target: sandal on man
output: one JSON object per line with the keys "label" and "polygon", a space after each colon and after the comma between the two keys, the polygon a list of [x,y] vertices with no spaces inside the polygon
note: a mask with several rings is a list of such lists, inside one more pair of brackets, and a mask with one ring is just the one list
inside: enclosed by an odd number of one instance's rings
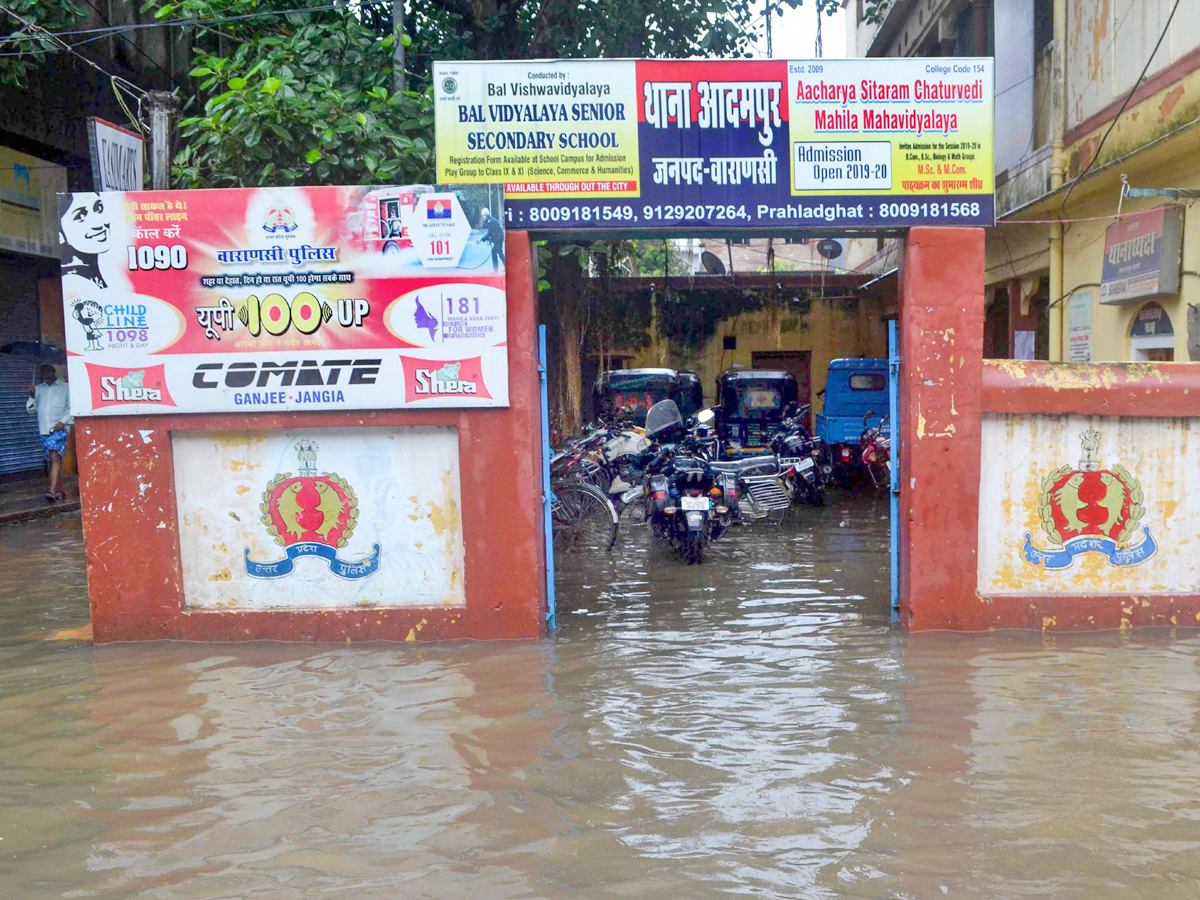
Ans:
{"label": "sandal on man", "polygon": [[56,502],[58,498],[57,494],[49,492],[44,494],[45,500],[49,503]]}
{"label": "sandal on man", "polygon": [[65,492],[60,491],[55,494],[55,501],[58,502],[64,501],[66,498]]}

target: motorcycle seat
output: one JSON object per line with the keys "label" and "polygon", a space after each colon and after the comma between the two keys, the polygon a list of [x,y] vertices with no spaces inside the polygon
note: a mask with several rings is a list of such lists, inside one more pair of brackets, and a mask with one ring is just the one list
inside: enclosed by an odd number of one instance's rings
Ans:
{"label": "motorcycle seat", "polygon": [[771,454],[765,456],[749,457],[744,459],[727,461],[715,461],[709,463],[710,469],[715,472],[743,475],[752,472],[777,472],[779,468],[779,458]]}

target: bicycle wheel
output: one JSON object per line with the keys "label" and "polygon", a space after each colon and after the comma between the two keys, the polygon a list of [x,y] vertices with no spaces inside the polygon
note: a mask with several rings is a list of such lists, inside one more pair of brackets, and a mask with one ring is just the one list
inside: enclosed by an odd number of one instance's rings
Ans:
{"label": "bicycle wheel", "polygon": [[559,484],[554,487],[555,500],[552,506],[552,518],[554,545],[556,551],[571,552],[610,551],[615,543],[618,527],[618,514],[608,497],[599,489],[588,483]]}

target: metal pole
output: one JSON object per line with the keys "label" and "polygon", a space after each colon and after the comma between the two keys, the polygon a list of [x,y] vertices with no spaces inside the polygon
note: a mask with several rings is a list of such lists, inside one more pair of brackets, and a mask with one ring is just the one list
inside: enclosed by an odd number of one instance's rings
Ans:
{"label": "metal pole", "polygon": [[767,58],[773,58],[772,31],[772,9],[771,0],[766,0],[766,12],[765,16],[766,26],[766,30]]}
{"label": "metal pole", "polygon": [[549,436],[548,390],[548,373],[546,335],[546,325],[538,325],[538,341],[541,418],[543,505],[543,519],[546,567],[547,624],[550,629],[556,628],[555,563],[554,557],[552,511],[554,497],[550,480],[550,464],[551,450]]}
{"label": "metal pole", "polygon": [[175,105],[175,99],[170,93],[161,91],[152,91],[146,96],[149,110],[151,133],[151,190],[167,190],[170,186],[170,169],[172,157],[170,143],[171,115]]}
{"label": "metal pole", "polygon": [[395,93],[402,93],[405,89],[404,56],[404,46],[401,38],[403,33],[405,12],[404,5],[404,0],[393,0],[392,13],[394,39],[393,68],[393,84]]}
{"label": "metal pole", "polygon": [[891,618],[893,622],[899,622],[900,582],[899,534],[900,514],[899,502],[900,490],[900,437],[899,406],[898,399],[900,364],[898,345],[897,322],[893,319],[888,322],[889,378],[889,412],[891,445],[890,452],[889,508],[890,528],[890,574]]}

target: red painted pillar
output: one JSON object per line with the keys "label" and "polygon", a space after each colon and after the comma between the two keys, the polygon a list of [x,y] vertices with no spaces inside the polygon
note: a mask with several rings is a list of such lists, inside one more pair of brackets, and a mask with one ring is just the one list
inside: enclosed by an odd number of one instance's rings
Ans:
{"label": "red painted pillar", "polygon": [[[96,642],[148,640],[238,641],[253,640],[350,642],[461,639],[537,638],[544,631],[546,604],[541,468],[541,416],[537,355],[536,259],[527,232],[508,232],[506,245],[508,311],[509,407],[485,409],[417,409],[100,417],[82,417],[77,421],[82,507],[92,616]],[[465,606],[353,606],[325,609],[198,610],[185,606],[170,432],[379,426],[452,426],[457,428],[464,555]],[[231,564],[239,563],[238,548],[232,548]]]}
{"label": "red painted pillar", "polygon": [[984,311],[984,233],[982,229],[923,227],[910,230],[900,274],[899,329],[901,363],[899,432],[901,448],[900,541],[901,621],[912,630],[941,629],[974,630],[979,606],[976,594],[981,425],[982,350]]}

